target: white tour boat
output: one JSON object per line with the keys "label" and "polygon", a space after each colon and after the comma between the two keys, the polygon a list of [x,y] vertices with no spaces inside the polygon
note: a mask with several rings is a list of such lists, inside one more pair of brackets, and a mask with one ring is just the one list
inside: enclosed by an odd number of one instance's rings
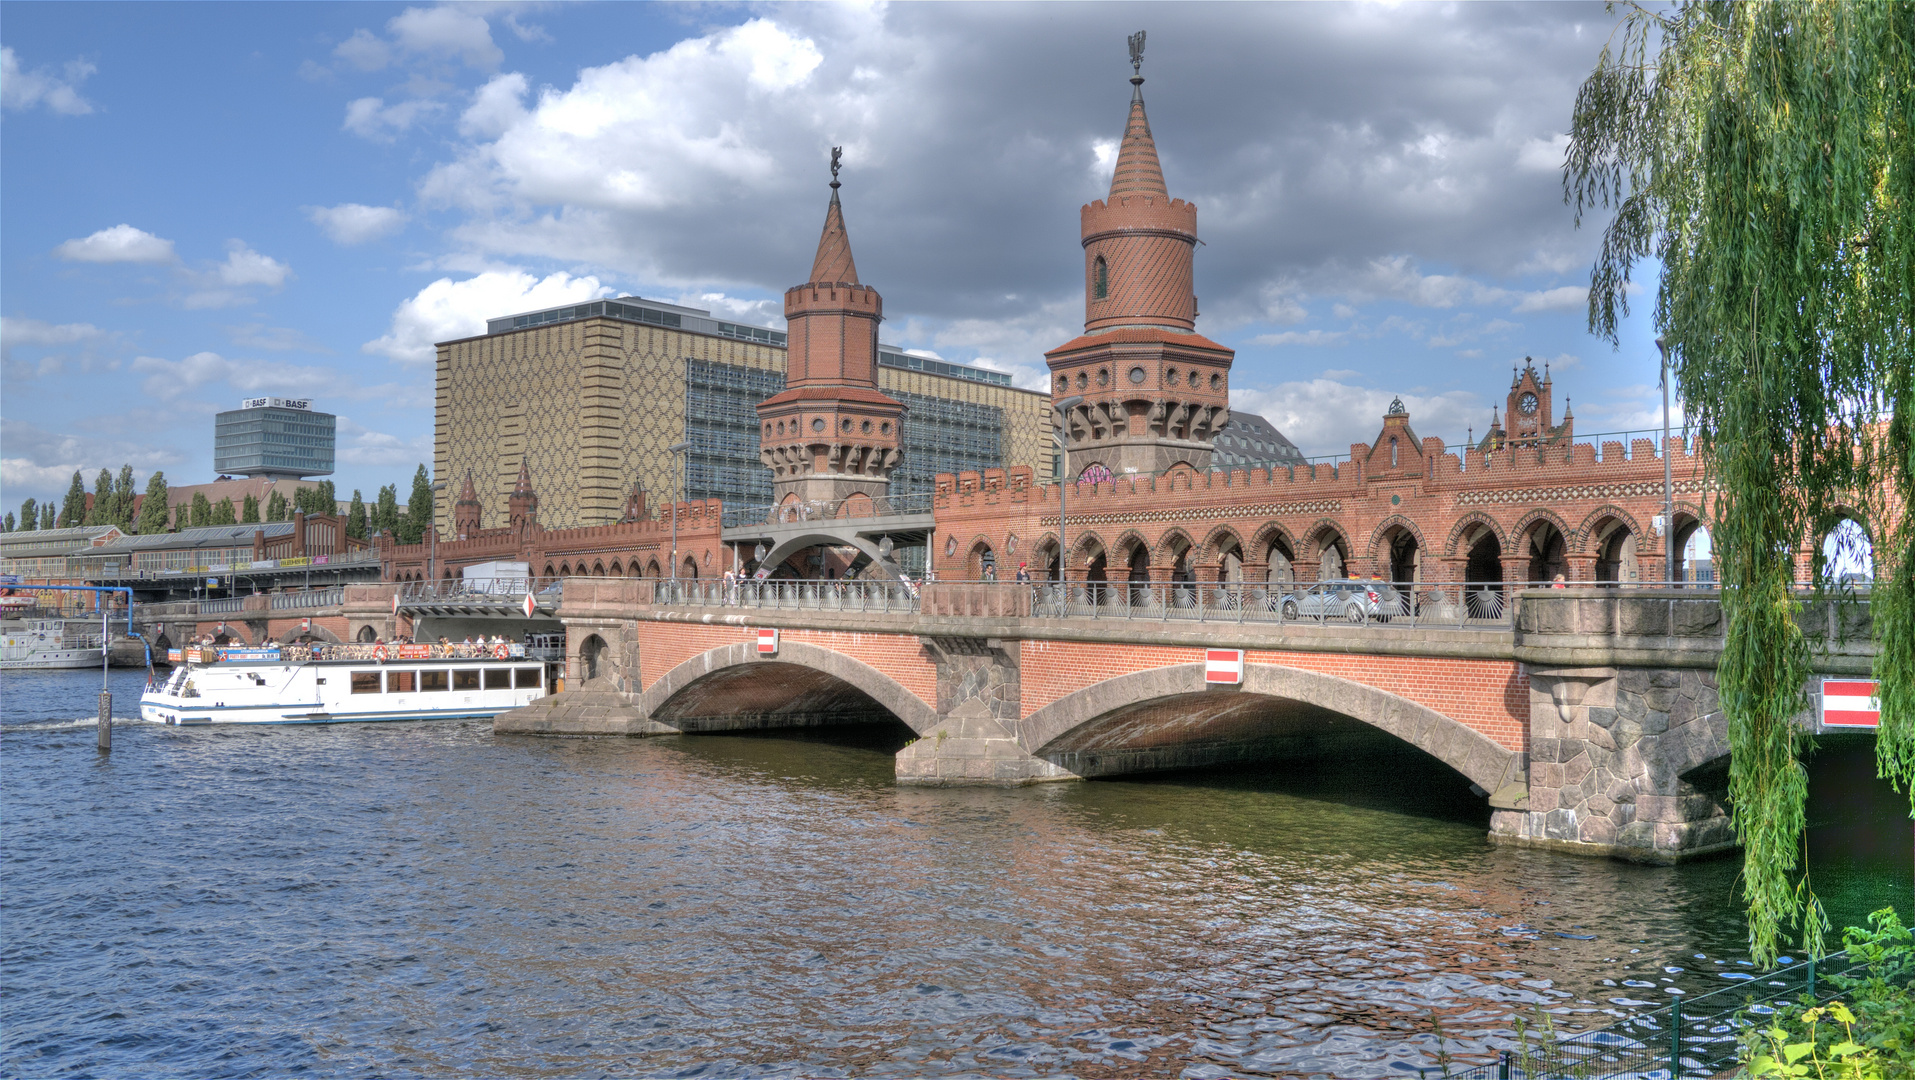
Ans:
{"label": "white tour boat", "polygon": [[0,670],[42,670],[96,668],[102,665],[101,635],[96,631],[90,634],[76,629],[63,619],[7,620],[0,624]]}
{"label": "white tour boat", "polygon": [[485,719],[529,704],[547,692],[545,664],[525,657],[521,646],[338,645],[309,647],[186,649],[169,678],[141,695],[141,714],[146,721],[171,725],[284,724],[449,719]]}

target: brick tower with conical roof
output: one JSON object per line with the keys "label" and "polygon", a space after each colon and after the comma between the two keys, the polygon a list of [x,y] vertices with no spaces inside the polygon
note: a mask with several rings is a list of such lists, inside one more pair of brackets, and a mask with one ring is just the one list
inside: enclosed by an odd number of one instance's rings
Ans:
{"label": "brick tower with conical roof", "polygon": [[1091,481],[1113,475],[1163,472],[1179,465],[1208,469],[1216,434],[1228,421],[1228,378],[1235,352],[1196,333],[1197,299],[1194,293],[1193,258],[1197,235],[1196,205],[1169,196],[1142,97],[1141,61],[1144,34],[1131,37],[1133,98],[1108,197],[1081,209],[1081,240],[1085,259],[1086,333],[1047,354],[1054,405],[1074,396],[1083,401],[1058,413],[1070,436],[1064,476]]}
{"label": "brick tower with conical roof", "polygon": [[859,282],[838,193],[839,149],[833,148],[831,199],[809,282],[789,289],[785,297],[788,338],[786,389],[758,405],[761,428],[761,461],[773,471],[774,500],[835,501],[861,494],[877,499],[887,494],[890,474],[900,461],[902,404],[877,390],[878,328],[883,316],[880,293]]}

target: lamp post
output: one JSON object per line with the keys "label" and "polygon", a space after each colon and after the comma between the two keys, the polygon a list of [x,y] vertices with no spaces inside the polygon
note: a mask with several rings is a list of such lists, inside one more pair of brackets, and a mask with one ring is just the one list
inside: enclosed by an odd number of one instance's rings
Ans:
{"label": "lamp post", "polygon": [[[1068,452],[1069,430],[1069,412],[1084,401],[1082,395],[1073,395],[1057,401],[1053,407],[1061,418],[1061,422],[1053,429],[1054,440],[1064,455],[1062,471],[1067,474],[1069,470]],[[1060,476],[1059,550],[1058,569],[1060,584],[1064,586],[1068,596],[1068,584],[1066,568],[1068,551],[1066,518],[1067,512],[1067,492],[1071,477]]]}
{"label": "lamp post", "polygon": [[680,455],[687,451],[690,445],[688,441],[682,441],[667,447],[668,454],[672,455],[673,466],[673,500],[671,512],[671,581],[676,582],[678,575],[678,551],[676,543],[676,518],[677,506],[680,495],[680,484],[679,467]]}
{"label": "lamp post", "polygon": [[436,522],[438,493],[446,488],[448,480],[440,479],[432,482],[430,486],[433,500],[432,512],[429,524],[431,535],[429,550],[427,579],[435,593],[437,588],[436,567],[436,545],[437,529]]}
{"label": "lamp post", "polygon": [[1664,467],[1663,490],[1663,521],[1665,560],[1665,580],[1675,582],[1679,569],[1673,518],[1672,483],[1672,465],[1669,455],[1669,354],[1665,339],[1659,336],[1655,341],[1661,355],[1662,425],[1663,430],[1662,451]]}

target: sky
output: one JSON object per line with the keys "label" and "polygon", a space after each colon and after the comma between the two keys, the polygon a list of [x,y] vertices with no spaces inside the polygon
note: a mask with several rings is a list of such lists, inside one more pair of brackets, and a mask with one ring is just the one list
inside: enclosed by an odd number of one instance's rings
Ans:
{"label": "sky", "polygon": [[1586,333],[1587,277],[1605,219],[1577,224],[1562,198],[1561,164],[1574,96],[1617,21],[1598,4],[800,4],[6,4],[0,35],[0,508],[61,496],[74,470],[162,469],[174,485],[212,480],[212,416],[253,395],[304,397],[339,417],[338,491],[400,485],[431,458],[433,342],[484,332],[484,319],[601,296],[637,294],[781,329],[781,293],[807,276],[828,197],[830,147],[845,147],[842,198],[861,277],[885,296],[884,341],[1044,385],[1043,353],[1082,331],[1081,205],[1105,194],[1130,95],[1127,34],[1147,30],[1144,93],[1170,191],[1199,205],[1199,331],[1235,349],[1232,406],[1265,415],[1308,454],[1339,454],[1374,436],[1393,396],[1403,398],[1418,434],[1458,442],[1483,430],[1524,358],[1547,363],[1583,434],[1659,426],[1658,363],[1645,293],[1615,347]]}

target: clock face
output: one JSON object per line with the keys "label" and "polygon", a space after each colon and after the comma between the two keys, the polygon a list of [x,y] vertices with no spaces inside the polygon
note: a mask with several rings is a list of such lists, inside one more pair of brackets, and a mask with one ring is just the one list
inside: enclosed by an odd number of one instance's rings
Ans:
{"label": "clock face", "polygon": [[1534,394],[1525,392],[1519,400],[1519,410],[1526,415],[1532,415],[1536,413],[1538,406],[1538,399]]}

